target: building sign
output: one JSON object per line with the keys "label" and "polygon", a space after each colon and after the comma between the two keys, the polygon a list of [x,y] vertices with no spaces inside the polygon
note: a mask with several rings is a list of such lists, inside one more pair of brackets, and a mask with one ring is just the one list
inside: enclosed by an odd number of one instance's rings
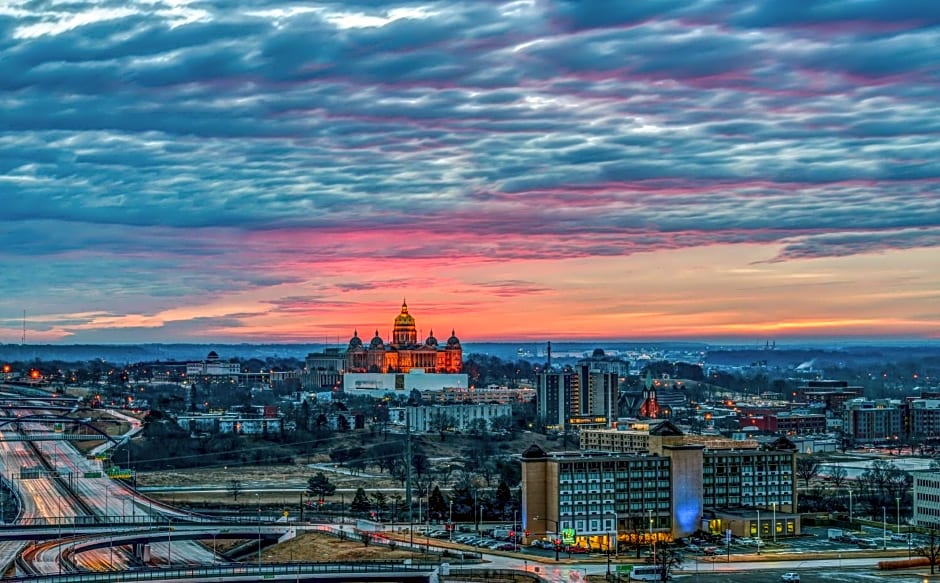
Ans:
{"label": "building sign", "polygon": [[572,528],[562,529],[562,540],[563,544],[567,545],[571,545],[575,544],[576,540],[576,530]]}

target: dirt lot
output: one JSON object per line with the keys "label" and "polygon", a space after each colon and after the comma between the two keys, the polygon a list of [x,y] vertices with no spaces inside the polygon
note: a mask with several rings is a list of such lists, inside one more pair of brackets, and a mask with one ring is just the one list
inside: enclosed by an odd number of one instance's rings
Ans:
{"label": "dirt lot", "polygon": [[411,552],[402,550],[391,550],[387,547],[374,545],[364,546],[361,541],[343,540],[328,535],[317,533],[306,533],[291,540],[266,549],[262,553],[262,559],[264,563],[298,561],[344,561],[367,560],[399,560],[413,557]]}
{"label": "dirt lot", "polygon": [[[290,465],[262,466],[213,467],[137,473],[138,487],[156,487],[171,488],[175,490],[152,494],[173,503],[186,503],[257,504],[255,493],[259,494],[263,505],[284,505],[289,508],[298,504],[301,491],[306,488],[307,480],[322,469],[309,467],[304,457],[303,462]],[[339,490],[332,498],[338,503],[343,494],[347,503],[351,500],[350,492],[360,487],[368,489],[401,489],[402,483],[372,467],[360,475],[351,475],[343,468],[337,467],[333,473],[327,468],[324,472]],[[416,439],[430,458],[437,460],[451,459],[460,464],[462,452],[473,444],[474,438],[467,436],[449,436],[444,442],[429,436],[422,436]],[[497,452],[518,454],[534,442],[550,450],[557,442],[546,442],[544,436],[533,434],[522,434],[518,439],[497,443]],[[311,457],[310,462],[329,464],[328,452],[324,451]],[[334,442],[331,447],[351,446],[359,443],[356,434],[349,434],[348,443]],[[241,491],[236,501],[229,486],[232,480],[238,480]],[[187,488],[193,490],[188,492],[179,488]]]}

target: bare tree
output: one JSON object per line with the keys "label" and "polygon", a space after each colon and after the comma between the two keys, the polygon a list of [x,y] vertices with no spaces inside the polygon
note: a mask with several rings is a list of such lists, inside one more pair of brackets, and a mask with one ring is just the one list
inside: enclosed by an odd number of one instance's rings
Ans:
{"label": "bare tree", "polygon": [[242,486],[240,480],[236,479],[229,479],[227,483],[227,489],[229,493],[233,496],[233,500],[237,502],[237,497],[242,491]]}
{"label": "bare tree", "polygon": [[918,554],[925,557],[929,560],[932,576],[935,572],[935,566],[940,560],[940,538],[936,529],[930,529],[927,541],[923,546],[917,549]]}
{"label": "bare tree", "polygon": [[820,462],[809,455],[802,455],[797,458],[796,468],[796,472],[799,477],[805,481],[805,487],[809,488],[809,482],[819,474],[820,466]]}
{"label": "bare tree", "polygon": [[829,474],[832,486],[836,489],[838,489],[842,487],[847,477],[847,470],[842,466],[838,465],[834,465],[831,470]]}
{"label": "bare tree", "polygon": [[656,553],[655,558],[650,557],[649,562],[656,564],[659,568],[659,580],[664,583],[670,579],[672,570],[680,567],[683,561],[683,556],[681,552],[673,549],[661,549]]}

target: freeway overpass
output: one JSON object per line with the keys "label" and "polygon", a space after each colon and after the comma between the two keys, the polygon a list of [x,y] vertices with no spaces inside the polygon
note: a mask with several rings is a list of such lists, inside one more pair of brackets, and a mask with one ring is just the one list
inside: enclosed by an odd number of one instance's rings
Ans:
{"label": "freeway overpass", "polygon": [[438,583],[440,574],[447,574],[449,568],[445,565],[388,563],[384,562],[358,562],[354,563],[297,563],[273,565],[248,565],[244,564],[193,568],[157,569],[135,569],[123,571],[16,577],[4,579],[8,583],[110,583],[144,581],[153,582],[172,582],[185,581],[194,583],[225,580],[230,581],[321,581],[340,582],[345,581],[387,583],[399,582],[408,583]]}
{"label": "freeway overpass", "polygon": [[134,543],[149,542],[149,538],[167,539],[167,533],[171,533],[174,538],[186,539],[233,538],[254,538],[260,534],[265,537],[279,537],[289,532],[291,528],[303,529],[290,524],[270,525],[272,524],[244,523],[236,526],[231,522],[188,524],[171,524],[163,522],[143,522],[136,524],[90,524],[86,525],[66,524],[61,525],[51,524],[29,526],[13,525],[0,527],[0,541],[25,540],[52,540],[64,537],[112,535],[115,541],[124,540],[119,537],[140,535],[141,539],[129,541]]}

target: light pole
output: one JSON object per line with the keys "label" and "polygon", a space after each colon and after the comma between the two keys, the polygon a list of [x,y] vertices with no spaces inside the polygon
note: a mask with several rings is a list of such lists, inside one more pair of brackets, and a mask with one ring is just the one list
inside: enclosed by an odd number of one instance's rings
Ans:
{"label": "light pole", "polygon": [[883,550],[886,550],[887,537],[886,530],[886,510],[885,506],[882,507],[883,511]]}
{"label": "light pole", "polygon": [[258,506],[257,505],[258,519],[258,570],[259,574],[261,573],[262,559],[262,550],[261,527],[261,514],[260,495],[256,493],[257,500]]}
{"label": "light pole", "polygon": [[773,514],[773,521],[772,525],[773,541],[775,545],[776,543],[777,522],[776,519],[776,501],[772,502]]}
{"label": "light pole", "polygon": [[656,564],[656,550],[655,539],[653,536],[653,524],[652,509],[648,509],[649,521],[649,535],[651,542],[652,549],[653,563]]}
{"label": "light pole", "polygon": [[555,551],[555,558],[556,562],[559,561],[559,555],[560,545],[556,542],[559,535],[560,537],[560,533],[558,533],[558,522],[554,520],[546,518],[541,519],[537,516],[532,518],[537,521],[538,520],[542,520],[554,523],[555,535],[552,539],[552,545]]}
{"label": "light pole", "polygon": [[449,535],[448,539],[452,541],[453,537],[453,511],[452,513],[453,505],[453,499],[451,499],[449,503],[449,510],[448,529]]}
{"label": "light pole", "polygon": [[172,532],[172,517],[168,517],[168,526],[167,530],[168,536],[168,544],[167,567],[168,569],[171,568],[172,563],[171,559],[172,555],[172,542],[171,538]]}
{"label": "light pole", "polygon": [[513,543],[513,547],[514,551],[518,551],[517,542],[516,532],[517,516],[517,510],[513,510],[513,524],[512,529]]}
{"label": "light pole", "polygon": [[760,510],[758,509],[756,510],[757,522],[757,552],[760,556],[761,536],[762,534],[760,522]]}
{"label": "light pole", "polygon": [[900,522],[900,497],[896,497],[897,511],[897,532],[899,535],[901,531]]}
{"label": "light pole", "polygon": [[852,495],[852,491],[851,489],[847,489],[847,490],[849,497],[849,519],[850,527],[853,520],[853,516]]}

